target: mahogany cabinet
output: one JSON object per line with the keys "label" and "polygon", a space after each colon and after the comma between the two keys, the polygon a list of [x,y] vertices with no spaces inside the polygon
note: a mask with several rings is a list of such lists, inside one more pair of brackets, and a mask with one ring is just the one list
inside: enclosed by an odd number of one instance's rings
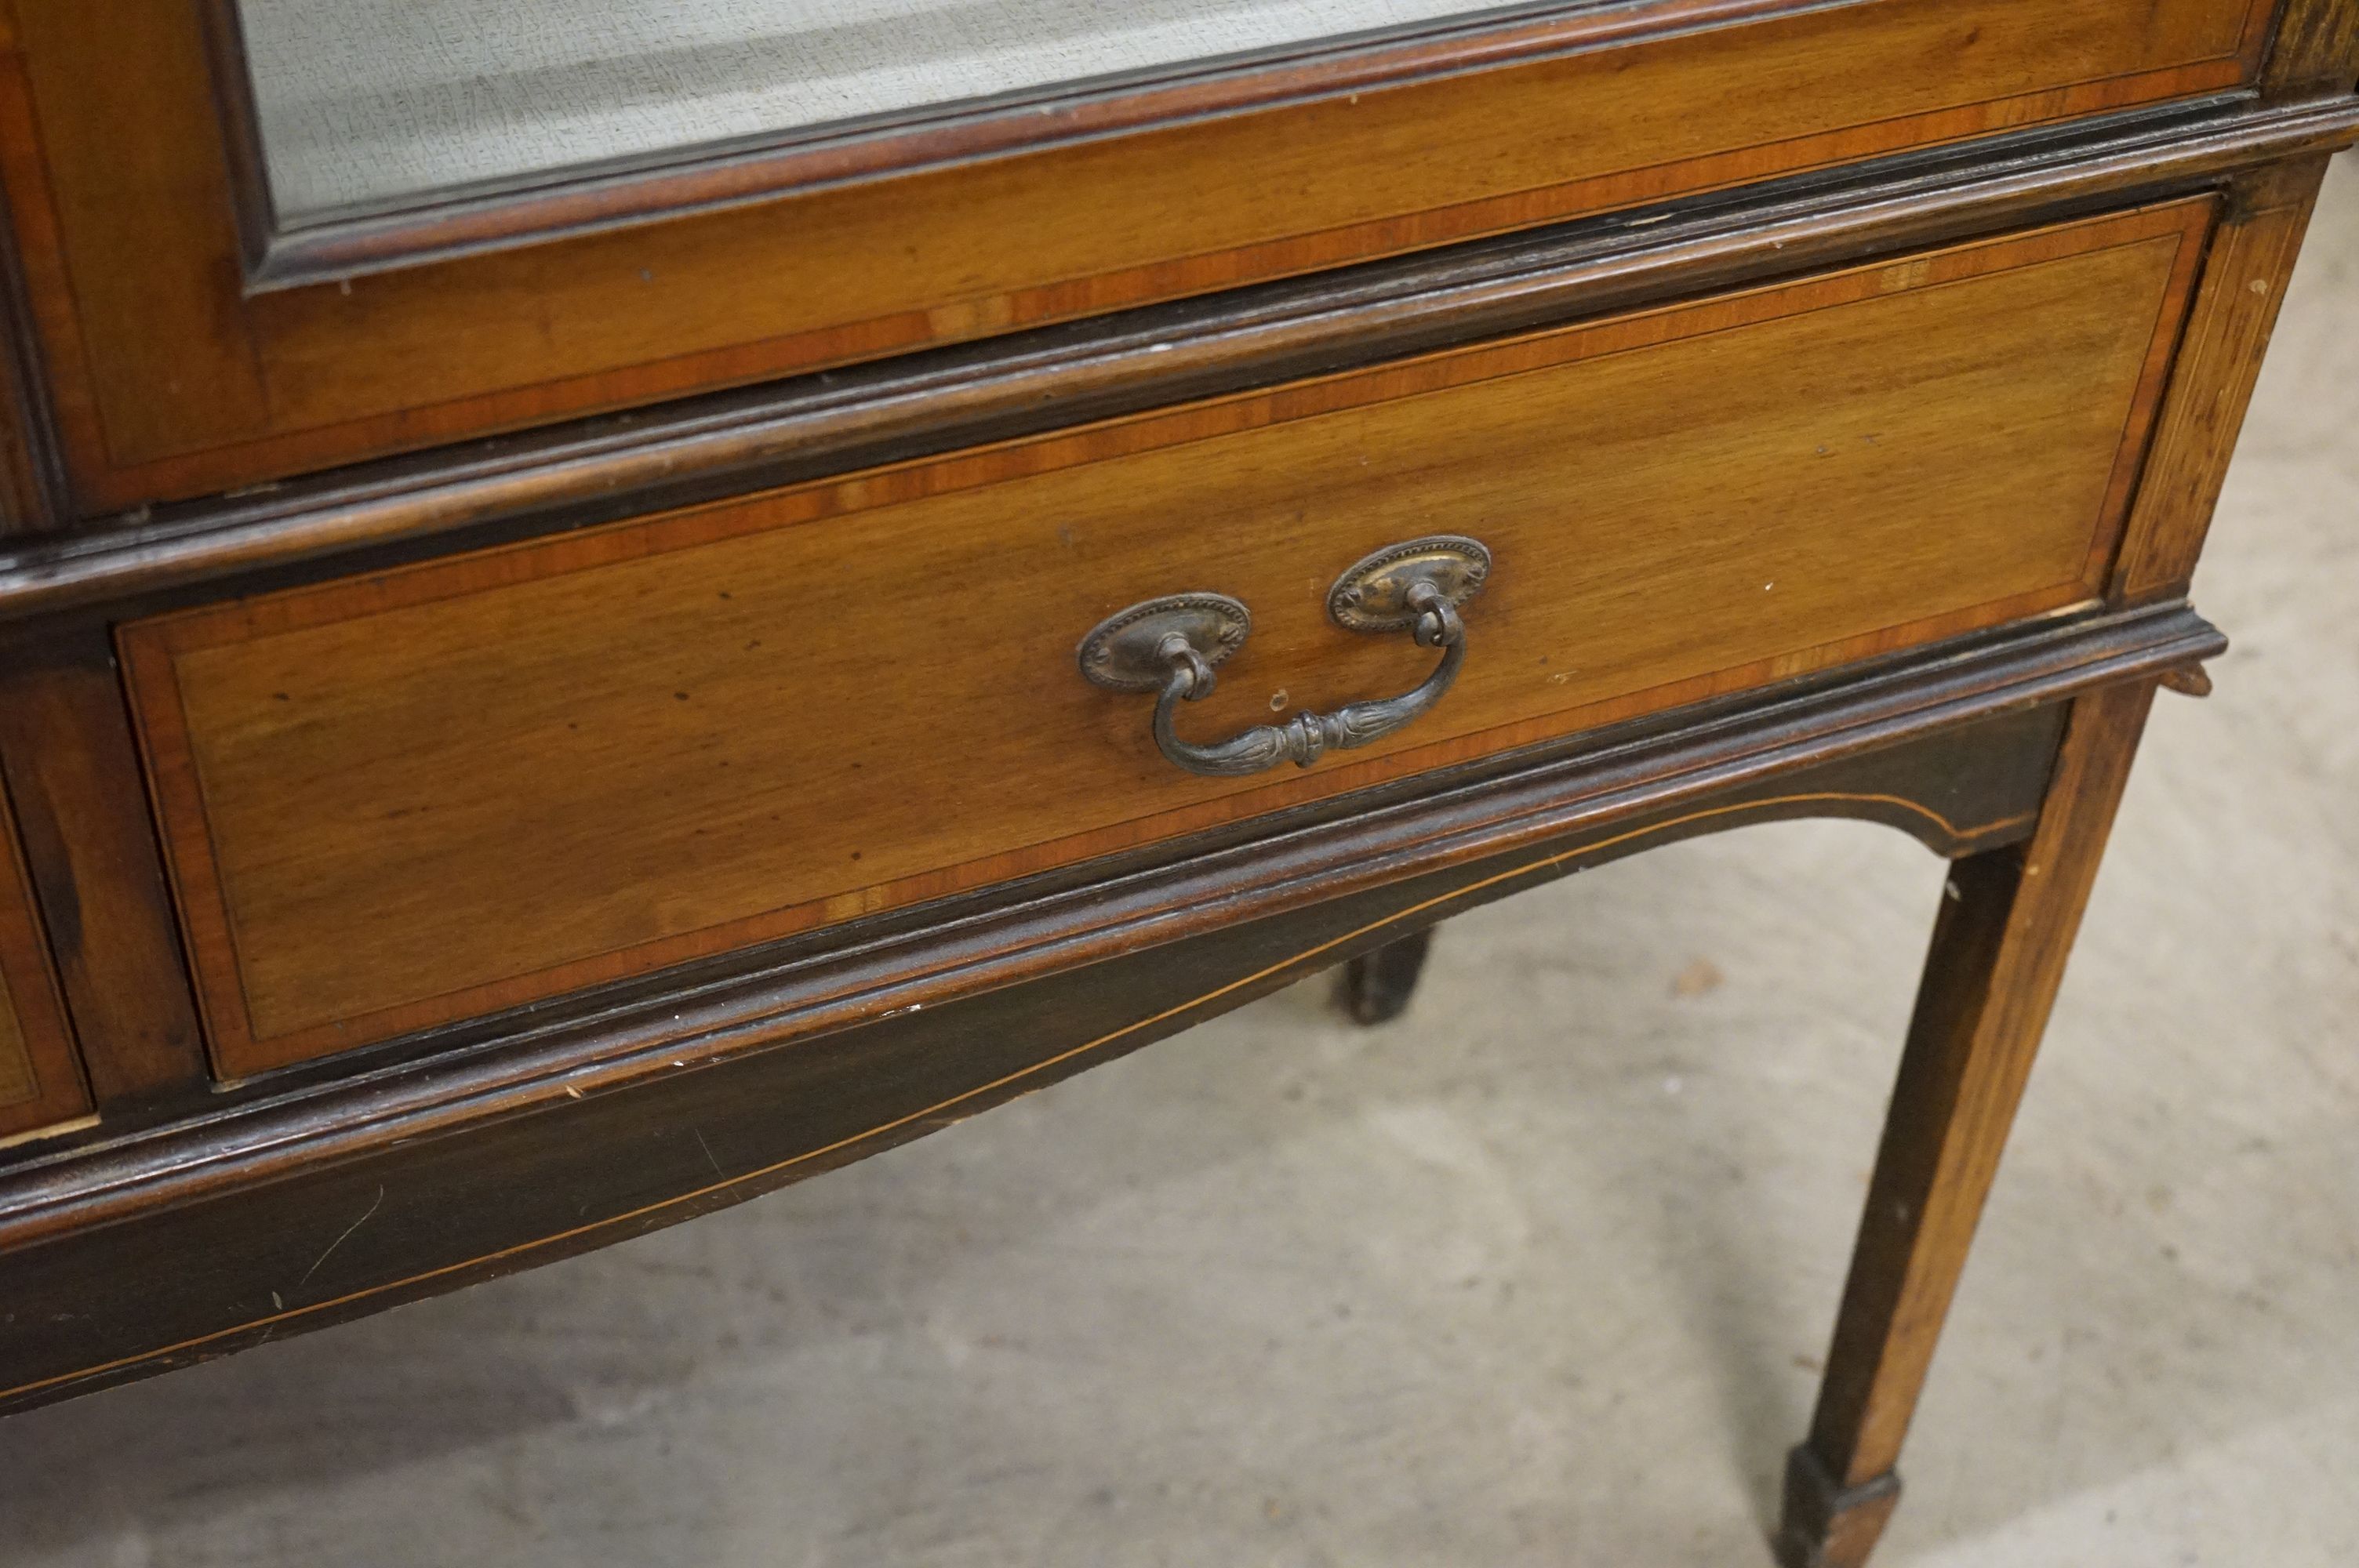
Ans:
{"label": "mahogany cabinet", "polygon": [[940,6],[914,1],[368,6],[347,0],[11,0],[0,12],[7,361],[0,558],[0,1407],[32,1405],[602,1245],[882,1150],[1317,971],[1341,965],[1356,1017],[1399,1011],[1436,920],[1555,875],[1687,835],[1804,814],[1894,825],[1953,860],[1812,1432],[1793,1454],[1780,1553],[1791,1563],[1861,1563],[1897,1496],[1897,1455],[2157,686],[2196,691],[2222,643],[2185,592],[2326,156],[2359,136],[2359,5],[2319,0],[1640,0],[1490,5],[1425,0]]}

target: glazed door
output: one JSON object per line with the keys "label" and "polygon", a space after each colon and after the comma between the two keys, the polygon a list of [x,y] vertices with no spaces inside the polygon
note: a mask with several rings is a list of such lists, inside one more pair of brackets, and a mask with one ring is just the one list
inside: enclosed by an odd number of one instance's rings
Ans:
{"label": "glazed door", "polygon": [[786,148],[1018,110],[1048,114],[1077,93],[1204,76],[1286,52],[1375,40],[1387,32],[1508,8],[1462,0],[1046,0],[1016,5],[962,0],[695,0],[669,4],[556,0],[237,0],[237,16],[273,212],[292,232],[489,191],[527,189],[600,170],[650,169],[746,147]]}
{"label": "glazed door", "polygon": [[1444,0],[18,0],[0,43],[0,172],[25,244],[23,291],[38,332],[68,520],[249,486],[313,469],[1242,284],[2044,121],[2234,89],[2256,80],[2267,0],[1579,0],[1502,5]]}

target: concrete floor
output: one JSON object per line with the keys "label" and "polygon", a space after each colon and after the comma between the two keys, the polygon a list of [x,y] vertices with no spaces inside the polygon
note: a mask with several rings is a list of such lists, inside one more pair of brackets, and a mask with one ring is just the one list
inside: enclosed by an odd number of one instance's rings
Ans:
{"label": "concrete floor", "polygon": [[[1343,1026],[1308,986],[906,1150],[709,1219],[510,1281],[0,1424],[0,1558],[18,1566],[743,1565],[1740,1564],[1759,1563],[1781,1452],[1802,1432],[1940,871],[1911,841],[1864,825],[1795,823],[1661,850],[1452,922],[1409,1020],[1373,1033]],[[2198,600],[2238,638],[2209,704],[2163,698],[1908,1457],[1913,1487],[1880,1561],[1902,1565],[2351,1564],[2359,1549],[2359,167],[2344,161],[2314,232],[2222,514]]]}

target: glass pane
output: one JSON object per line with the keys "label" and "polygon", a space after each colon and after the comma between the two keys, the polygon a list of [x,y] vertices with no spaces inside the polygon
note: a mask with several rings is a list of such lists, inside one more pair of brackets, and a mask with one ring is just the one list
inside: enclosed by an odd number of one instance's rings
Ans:
{"label": "glass pane", "polygon": [[293,227],[342,209],[403,205],[452,188],[937,105],[1497,9],[1465,0],[238,0],[272,192],[282,223]]}

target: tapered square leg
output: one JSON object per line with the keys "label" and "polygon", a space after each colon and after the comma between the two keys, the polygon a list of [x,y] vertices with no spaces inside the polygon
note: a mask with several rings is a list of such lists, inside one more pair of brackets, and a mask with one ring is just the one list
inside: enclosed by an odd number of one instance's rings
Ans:
{"label": "tapered square leg", "polygon": [[1408,1007],[1424,967],[1432,938],[1432,929],[1427,927],[1346,962],[1342,970],[1338,992],[1339,1002],[1355,1022],[1371,1025],[1389,1022],[1400,1016]]}
{"label": "tapered square leg", "polygon": [[1897,1459],[2061,977],[2155,689],[2142,682],[2076,698],[2035,832],[2028,842],[1958,860],[1948,881],[1877,1159],[1812,1429],[1789,1460],[1777,1554],[1788,1568],[1860,1568],[1899,1498]]}

